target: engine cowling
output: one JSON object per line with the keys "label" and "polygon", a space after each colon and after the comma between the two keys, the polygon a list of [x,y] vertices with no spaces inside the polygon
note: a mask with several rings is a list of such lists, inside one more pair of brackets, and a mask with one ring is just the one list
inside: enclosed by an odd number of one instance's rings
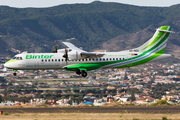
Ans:
{"label": "engine cowling", "polygon": [[80,54],[78,51],[72,51],[68,53],[68,56],[69,60],[77,60],[84,59]]}
{"label": "engine cowling", "polygon": [[[65,49],[58,49],[57,52],[60,53],[65,53]],[[69,49],[68,48],[68,52],[71,52],[73,50]]]}

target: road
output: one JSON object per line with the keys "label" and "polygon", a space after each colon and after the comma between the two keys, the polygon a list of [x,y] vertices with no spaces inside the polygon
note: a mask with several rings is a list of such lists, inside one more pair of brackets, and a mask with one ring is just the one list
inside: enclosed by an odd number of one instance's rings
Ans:
{"label": "road", "polygon": [[55,108],[0,108],[1,111],[11,113],[55,113],[62,112],[71,113],[75,112],[92,113],[180,113],[180,107],[176,106],[160,106],[156,107],[152,106],[139,106],[125,107],[119,106],[121,107],[71,107],[67,108],[63,107]]}

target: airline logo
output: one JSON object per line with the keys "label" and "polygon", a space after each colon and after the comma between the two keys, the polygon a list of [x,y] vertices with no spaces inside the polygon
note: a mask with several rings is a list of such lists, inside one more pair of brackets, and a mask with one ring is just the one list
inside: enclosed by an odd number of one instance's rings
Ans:
{"label": "airline logo", "polygon": [[26,55],[26,59],[50,59],[55,55]]}

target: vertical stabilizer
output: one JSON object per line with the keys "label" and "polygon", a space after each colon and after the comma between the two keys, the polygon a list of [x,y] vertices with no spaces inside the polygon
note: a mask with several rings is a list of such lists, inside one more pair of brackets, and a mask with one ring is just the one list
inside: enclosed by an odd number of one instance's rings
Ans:
{"label": "vertical stabilizer", "polygon": [[144,51],[151,52],[156,52],[161,51],[163,54],[168,40],[169,34],[171,33],[170,29],[171,31],[171,26],[160,26],[162,27],[158,28],[152,38],[145,43],[141,46],[136,49],[139,49],[140,52],[146,52]]}

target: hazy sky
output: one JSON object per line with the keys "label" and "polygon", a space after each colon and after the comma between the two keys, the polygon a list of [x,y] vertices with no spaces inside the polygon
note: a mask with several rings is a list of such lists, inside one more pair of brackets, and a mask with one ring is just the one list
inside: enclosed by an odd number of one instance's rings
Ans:
{"label": "hazy sky", "polygon": [[[22,8],[27,7],[47,7],[56,6],[62,4],[66,4],[83,3],[90,3],[96,0],[0,0],[0,5],[5,5],[13,7],[18,7]],[[180,0],[100,0],[103,2],[115,2],[129,4],[141,6],[169,6],[173,5],[178,4],[180,3]]]}

